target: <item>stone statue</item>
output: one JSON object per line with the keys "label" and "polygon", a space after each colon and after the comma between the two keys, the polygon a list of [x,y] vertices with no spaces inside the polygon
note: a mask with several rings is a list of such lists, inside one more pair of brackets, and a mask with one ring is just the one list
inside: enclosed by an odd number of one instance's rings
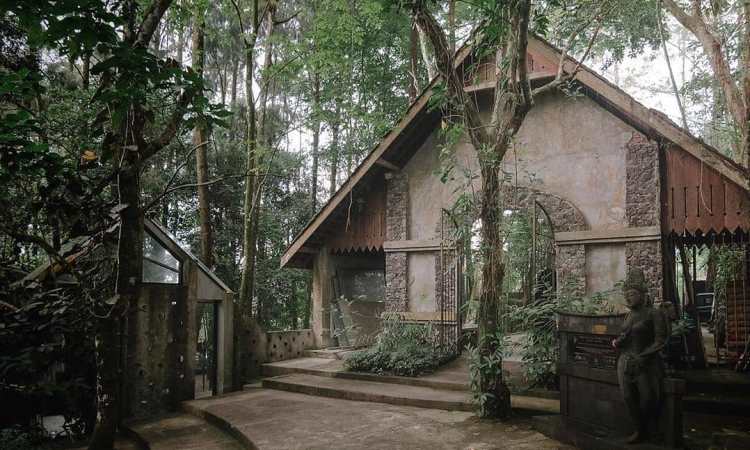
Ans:
{"label": "stone statue", "polygon": [[617,366],[618,379],[622,396],[636,428],[635,433],[628,438],[628,443],[641,442],[647,438],[650,424],[653,429],[657,423],[660,405],[662,381],[664,376],[659,353],[665,345],[668,334],[667,320],[663,312],[646,304],[646,296],[648,291],[643,272],[637,268],[628,272],[623,288],[624,298],[630,311],[626,317],[621,335],[612,341],[612,346],[620,350]]}

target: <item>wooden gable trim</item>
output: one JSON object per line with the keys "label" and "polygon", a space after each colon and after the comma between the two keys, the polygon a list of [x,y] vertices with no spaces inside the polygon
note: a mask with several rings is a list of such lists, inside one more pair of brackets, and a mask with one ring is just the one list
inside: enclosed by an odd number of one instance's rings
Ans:
{"label": "wooden gable trim", "polygon": [[[382,159],[383,155],[403,132],[406,128],[427,106],[432,95],[433,89],[440,78],[436,76],[417,99],[410,106],[405,115],[394,128],[390,130],[383,140],[375,147],[349,178],[329,200],[326,204],[313,218],[303,230],[295,239],[281,258],[280,267],[285,267],[305,243],[323,223],[326,219],[346,197],[372,167],[378,164],[378,160]],[[455,66],[461,65],[471,52],[471,47],[465,46],[458,51]]]}

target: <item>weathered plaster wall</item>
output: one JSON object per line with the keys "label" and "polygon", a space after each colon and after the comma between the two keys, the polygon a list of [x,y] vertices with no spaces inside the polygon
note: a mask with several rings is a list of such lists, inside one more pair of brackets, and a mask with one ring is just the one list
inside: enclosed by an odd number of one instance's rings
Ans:
{"label": "weathered plaster wall", "polygon": [[[595,293],[611,290],[614,285],[625,278],[626,272],[625,248],[626,244],[610,244],[606,245],[586,245],[586,272],[587,276],[586,289],[586,294],[591,295]],[[619,289],[612,293],[614,297],[613,300],[619,303],[622,301]]]}
{"label": "weathered plaster wall", "polygon": [[619,228],[625,225],[626,181],[626,146],[635,130],[585,96],[571,97],[560,94],[551,94],[535,100],[535,106],[529,113],[516,139],[516,151],[507,154],[505,169],[511,173],[518,173],[518,185],[532,186],[538,190],[561,196],[575,205],[583,214],[591,229]]}
{"label": "weathered plaster wall", "polygon": [[[627,146],[635,130],[586,97],[569,97],[559,93],[539,97],[519,132],[514,149],[506,155],[504,170],[514,175],[517,185],[558,196],[573,204],[581,213],[589,230],[621,229],[628,226],[626,211]],[[409,178],[409,239],[422,240],[439,238],[440,209],[451,205],[460,192],[480,189],[479,169],[473,149],[466,139],[458,145],[452,161],[454,168],[447,183],[440,182],[441,167],[439,153],[440,140],[436,130],[401,171]],[[621,244],[601,244],[588,249],[583,244],[558,248],[558,275],[568,278],[576,294],[588,294],[609,289],[623,277],[626,265],[625,246]],[[408,266],[409,277],[408,294],[410,310],[423,310],[429,305],[434,308],[434,293],[430,302],[425,295],[435,288],[434,277],[426,276],[429,269],[414,266],[428,254],[410,255]],[[569,231],[576,228],[559,227],[556,231]],[[434,276],[434,255],[432,268]]]}
{"label": "weathered plaster wall", "polygon": [[408,263],[409,302],[406,309],[401,311],[424,312],[428,312],[435,311],[435,279],[436,271],[435,254],[432,252],[409,253],[409,265]]}

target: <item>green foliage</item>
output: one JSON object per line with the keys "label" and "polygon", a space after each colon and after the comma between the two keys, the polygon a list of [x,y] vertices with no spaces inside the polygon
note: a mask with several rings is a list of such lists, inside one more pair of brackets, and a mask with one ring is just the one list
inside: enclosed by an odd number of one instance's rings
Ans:
{"label": "green foliage", "polygon": [[716,259],[715,265],[716,269],[715,277],[713,283],[715,298],[717,306],[726,306],[727,300],[727,288],[734,282],[741,271],[746,250],[741,246],[724,245],[714,247],[712,250]]}
{"label": "green foliage", "polygon": [[558,375],[556,369],[556,364],[559,354],[559,346],[555,313],[561,311],[583,314],[609,314],[614,312],[614,308],[606,300],[618,286],[611,291],[598,293],[590,297],[579,297],[566,295],[564,288],[561,293],[557,294],[548,289],[544,300],[538,301],[528,305],[510,305],[507,310],[504,319],[509,328],[527,334],[522,346],[522,358],[527,379],[532,386],[551,387],[556,387],[558,382]]}
{"label": "green foliage", "polygon": [[[503,380],[502,363],[503,356],[507,353],[508,337],[503,330],[499,330],[494,333],[481,336],[477,346],[466,346],[469,357],[469,363],[472,397],[473,402],[476,406],[481,417],[490,417],[497,408],[498,400],[491,386],[497,385],[499,381]],[[489,354],[484,354],[480,351],[484,348],[493,349]],[[483,386],[484,381],[487,385]]]}
{"label": "green foliage", "polygon": [[451,353],[441,349],[435,339],[435,333],[431,325],[408,323],[401,320],[396,313],[386,316],[383,322],[383,330],[379,333],[373,346],[365,350],[361,350],[353,353],[346,358],[345,363],[347,370],[404,376],[417,376],[431,372],[454,357]]}

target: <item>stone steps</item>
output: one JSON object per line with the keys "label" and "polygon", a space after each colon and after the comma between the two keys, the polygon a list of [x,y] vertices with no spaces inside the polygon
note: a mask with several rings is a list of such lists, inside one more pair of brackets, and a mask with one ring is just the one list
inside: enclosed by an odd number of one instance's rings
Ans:
{"label": "stone steps", "polygon": [[283,375],[298,374],[314,375],[324,377],[366,381],[424,387],[456,391],[469,391],[469,382],[441,380],[437,380],[423,377],[411,377],[380,375],[360,372],[352,372],[343,370],[343,361],[333,362],[315,366],[306,363],[302,359],[275,363],[264,364],[262,370],[265,377],[275,377]]}
{"label": "stone steps", "polygon": [[[395,384],[385,382],[338,378],[298,373],[263,379],[263,388],[273,389],[310,395],[356,401],[373,402],[415,407],[453,411],[474,411],[474,406],[467,391],[440,389],[431,387]],[[559,414],[559,400],[514,395],[511,399],[512,407],[517,410],[537,414]]]}
{"label": "stone steps", "polygon": [[138,442],[141,448],[152,450],[242,450],[255,448],[251,443],[242,441],[201,417],[188,413],[177,413],[154,420],[130,423],[125,428],[128,435]]}

